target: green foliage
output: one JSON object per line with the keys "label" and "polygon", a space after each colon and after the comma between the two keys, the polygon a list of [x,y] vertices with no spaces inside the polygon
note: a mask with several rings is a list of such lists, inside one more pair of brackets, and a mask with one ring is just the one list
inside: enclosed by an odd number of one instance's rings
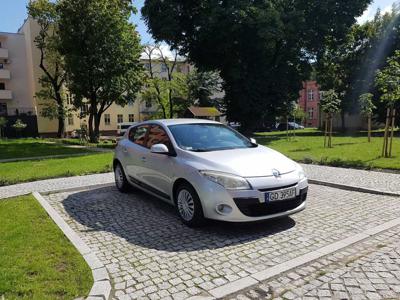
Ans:
{"label": "green foliage", "polygon": [[331,89],[323,93],[323,97],[320,102],[321,108],[323,112],[328,114],[332,114],[336,113],[340,111],[340,107],[341,101],[339,98],[339,96],[335,91]]}
{"label": "green foliage", "polygon": [[222,80],[217,72],[198,71],[196,69],[189,73],[188,78],[188,85],[189,93],[188,97],[190,102],[196,103],[196,105],[203,107],[220,106],[218,102],[210,97],[216,93],[222,92]]}
{"label": "green foliage", "polygon": [[326,39],[338,44],[343,39],[350,26],[355,23],[355,17],[361,15],[372,0],[338,1],[323,1],[311,0],[289,1],[266,0],[256,1],[245,0],[219,1],[146,0],[142,12],[144,19],[156,41],[164,41],[183,54],[188,54],[190,60],[202,71],[218,71],[224,81],[225,101],[229,120],[240,122],[244,128],[256,127],[265,115],[278,115],[287,108],[287,99],[296,99],[301,86],[301,81],[309,77],[311,70],[310,62],[324,53]]}
{"label": "green foliage", "polygon": [[60,0],[58,8],[60,16],[60,49],[65,58],[65,66],[68,77],[67,87],[74,96],[74,101],[77,108],[81,107],[83,101],[87,98],[90,105],[89,128],[90,137],[92,141],[97,141],[99,133],[99,127],[102,114],[114,103],[123,106],[134,100],[137,93],[141,87],[143,70],[139,60],[142,49],[140,45],[140,38],[129,19],[135,10],[129,1],[123,0]]}
{"label": "green foliage", "polygon": [[1,222],[0,231],[1,240],[0,255],[0,298],[9,299],[71,299],[82,298],[87,296],[93,283],[92,273],[82,256],[69,241],[40,205],[36,199],[31,196],[23,196],[15,198],[3,199],[0,203],[0,218]]}
{"label": "green foliage", "polygon": [[382,93],[381,97],[381,101],[385,103],[387,107],[393,107],[396,102],[400,101],[400,52],[398,49],[393,56],[388,58],[387,62],[387,66],[382,70],[378,71],[376,78],[376,86],[380,89],[378,90]]}
{"label": "green foliage", "polygon": [[292,115],[295,120],[299,120],[300,122],[300,123],[304,121],[305,120],[307,115],[305,111],[298,105],[296,105],[293,111]]}
{"label": "green foliage", "polygon": [[23,123],[21,119],[17,119],[13,125],[11,126],[17,131],[15,132],[19,133],[28,126],[26,125],[28,124]]}
{"label": "green foliage", "polygon": [[392,11],[384,14],[378,11],[375,18],[362,24],[357,24],[353,25],[345,38],[339,44],[328,41],[326,50],[316,63],[317,75],[317,80],[321,84],[323,89],[333,89],[342,95],[341,111],[346,112],[353,113],[357,112],[358,105],[357,101],[360,95],[367,92],[375,94],[374,103],[377,107],[377,112],[381,121],[383,121],[386,113],[384,104],[379,102],[380,94],[374,85],[374,81],[377,70],[385,67],[387,58],[393,55],[396,50],[400,48],[400,37],[399,33],[400,27],[399,9],[395,6]]}
{"label": "green foliage", "polygon": [[359,98],[360,110],[363,116],[371,116],[376,107],[373,102],[373,94],[369,93],[364,93],[366,94],[362,94]]}

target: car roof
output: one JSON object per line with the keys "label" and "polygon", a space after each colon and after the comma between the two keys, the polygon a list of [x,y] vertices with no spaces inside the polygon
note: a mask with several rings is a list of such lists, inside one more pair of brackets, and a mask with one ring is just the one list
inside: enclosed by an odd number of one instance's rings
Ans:
{"label": "car roof", "polygon": [[203,119],[187,118],[183,119],[167,119],[151,120],[139,123],[138,125],[147,124],[152,123],[152,124],[156,123],[161,124],[165,126],[175,125],[184,124],[210,124],[222,124],[220,123],[215,121]]}

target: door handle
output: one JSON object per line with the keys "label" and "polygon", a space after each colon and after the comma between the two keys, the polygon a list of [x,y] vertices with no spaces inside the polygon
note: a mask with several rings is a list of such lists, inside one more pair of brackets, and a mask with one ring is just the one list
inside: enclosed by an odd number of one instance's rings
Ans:
{"label": "door handle", "polygon": [[142,156],[144,157],[141,158],[144,163],[146,161],[146,157]]}
{"label": "door handle", "polygon": [[123,147],[123,152],[126,153],[128,152],[126,147]]}

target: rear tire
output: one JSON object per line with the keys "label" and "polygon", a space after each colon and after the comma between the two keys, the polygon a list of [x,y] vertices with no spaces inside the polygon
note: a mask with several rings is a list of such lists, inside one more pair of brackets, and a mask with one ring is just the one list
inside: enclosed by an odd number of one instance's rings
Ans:
{"label": "rear tire", "polygon": [[120,192],[125,193],[129,192],[131,190],[131,186],[129,182],[128,182],[124,171],[120,163],[117,163],[114,169],[115,183],[117,188]]}
{"label": "rear tire", "polygon": [[203,225],[205,220],[201,203],[198,195],[192,186],[188,184],[181,184],[176,191],[175,196],[175,206],[178,214],[180,218],[184,224],[190,227],[197,227]]}

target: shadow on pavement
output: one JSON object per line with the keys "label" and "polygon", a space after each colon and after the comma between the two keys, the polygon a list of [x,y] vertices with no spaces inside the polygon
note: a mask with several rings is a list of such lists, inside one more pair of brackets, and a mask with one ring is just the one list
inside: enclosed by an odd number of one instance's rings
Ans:
{"label": "shadow on pavement", "polygon": [[123,238],[130,243],[147,248],[171,252],[192,251],[223,248],[229,246],[249,242],[285,231],[295,226],[295,221],[290,217],[274,220],[252,223],[228,223],[209,220],[206,226],[199,228],[190,228],[182,224],[175,212],[174,207],[152,196],[140,191],[136,191],[129,194],[121,194],[115,187],[106,187],[72,194],[62,201],[64,208],[73,219],[89,228],[87,231],[106,231]]}

